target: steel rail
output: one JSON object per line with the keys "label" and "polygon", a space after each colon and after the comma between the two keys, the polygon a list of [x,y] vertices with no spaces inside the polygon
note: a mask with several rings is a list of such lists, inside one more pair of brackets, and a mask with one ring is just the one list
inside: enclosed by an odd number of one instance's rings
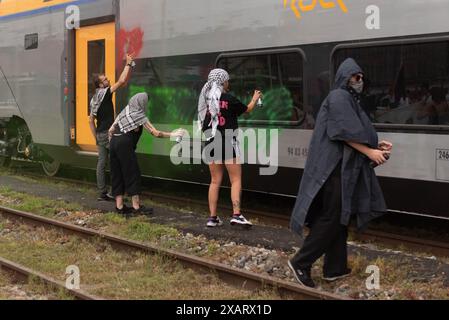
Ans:
{"label": "steel rail", "polygon": [[171,250],[159,248],[154,246],[126,239],[113,235],[86,228],[81,227],[36,215],[0,206],[0,214],[6,218],[35,226],[40,226],[46,228],[52,228],[60,231],[66,234],[78,236],[88,240],[99,239],[106,242],[116,249],[122,249],[142,252],[147,254],[164,256],[179,262],[184,266],[199,272],[208,272],[216,273],[221,280],[236,287],[249,290],[260,289],[273,289],[277,291],[282,298],[289,298],[301,300],[350,300],[349,298],[304,287],[297,284],[272,277],[249,272],[230,267],[226,265],[218,263],[198,257],[181,253]]}
{"label": "steel rail", "polygon": [[15,279],[20,281],[25,284],[30,278],[37,279],[43,283],[48,288],[55,292],[62,290],[71,296],[78,300],[102,300],[104,299],[90,294],[82,290],[73,289],[69,289],[63,282],[59,281],[41,273],[5,259],[0,256],[0,269],[14,276]]}
{"label": "steel rail", "polygon": [[[403,246],[408,249],[419,251],[445,257],[449,257],[449,243],[396,234],[373,229],[369,229],[363,232],[358,232],[353,228],[349,228],[355,240],[371,242],[376,241],[387,245],[396,246]],[[202,201],[189,198],[143,191],[142,195],[146,196],[150,200],[162,202],[176,203],[184,207],[187,205],[197,206],[208,210],[208,204]],[[289,227],[289,218],[280,214],[252,209],[245,209],[245,215],[250,218],[255,218],[267,224],[273,224],[285,227]],[[73,184],[79,184],[80,182],[86,185],[96,186],[94,183],[59,177],[54,177],[50,179]],[[219,209],[225,211],[233,210],[231,206],[219,205]],[[28,175],[37,178],[45,177],[42,175],[25,173]]]}

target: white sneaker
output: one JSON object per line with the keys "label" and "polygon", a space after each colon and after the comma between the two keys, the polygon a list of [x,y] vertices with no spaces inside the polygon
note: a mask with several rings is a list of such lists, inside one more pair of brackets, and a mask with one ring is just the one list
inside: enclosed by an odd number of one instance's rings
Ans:
{"label": "white sneaker", "polygon": [[230,222],[232,226],[238,225],[250,227],[254,225],[249,221],[242,215],[238,215],[240,216],[233,216],[233,217]]}
{"label": "white sneaker", "polygon": [[221,220],[219,219],[221,218],[215,217],[211,217],[208,219],[207,226],[208,227],[212,228],[220,226],[223,224]]}

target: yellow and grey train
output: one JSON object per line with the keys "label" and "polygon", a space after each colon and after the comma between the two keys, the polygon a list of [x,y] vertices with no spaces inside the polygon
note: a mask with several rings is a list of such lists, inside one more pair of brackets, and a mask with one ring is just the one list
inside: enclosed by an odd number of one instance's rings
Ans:
{"label": "yellow and grey train", "polygon": [[[210,70],[217,66],[230,71],[232,92],[242,100],[249,99],[249,92],[259,86],[264,92],[264,107],[240,121],[241,128],[278,129],[278,159],[275,175],[260,176],[259,169],[264,167],[257,157],[247,157],[244,173],[244,189],[288,197],[296,196],[316,115],[322,102],[331,88],[336,67],[347,57],[355,58],[366,73],[367,83],[361,103],[383,138],[395,143],[395,152],[388,164],[377,170],[389,207],[392,211],[449,219],[449,24],[449,0],[300,0],[194,0],[190,1],[156,0],[0,0],[0,157],[4,163],[13,158],[41,161],[48,175],[56,174],[60,163],[94,169],[96,161],[96,147],[88,125],[89,104],[95,75],[105,73],[112,82],[122,70],[126,51],[136,54],[136,67],[127,86],[117,93],[115,100],[116,111],[120,111],[134,93],[145,91],[150,95],[149,117],[156,127],[166,130],[182,127],[191,128],[196,117],[198,96]],[[205,165],[174,165],[169,157],[174,142],[153,139],[146,134],[137,149],[144,176],[189,183],[205,184],[210,179]]]}

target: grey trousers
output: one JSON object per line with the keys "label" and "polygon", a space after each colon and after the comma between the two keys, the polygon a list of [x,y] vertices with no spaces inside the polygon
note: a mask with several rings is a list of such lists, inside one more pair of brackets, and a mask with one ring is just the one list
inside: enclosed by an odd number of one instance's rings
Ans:
{"label": "grey trousers", "polygon": [[107,163],[109,156],[109,143],[108,132],[104,133],[97,133],[97,144],[99,157],[98,158],[96,174],[97,180],[97,186],[100,193],[105,194],[108,192],[106,181],[106,171]]}

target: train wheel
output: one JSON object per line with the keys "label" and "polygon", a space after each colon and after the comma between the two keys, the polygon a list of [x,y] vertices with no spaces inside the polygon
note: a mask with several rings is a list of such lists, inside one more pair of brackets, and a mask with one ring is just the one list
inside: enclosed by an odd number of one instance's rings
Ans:
{"label": "train wheel", "polygon": [[41,165],[43,170],[47,176],[51,177],[55,176],[58,172],[60,168],[60,162],[56,160],[45,160],[41,162]]}

